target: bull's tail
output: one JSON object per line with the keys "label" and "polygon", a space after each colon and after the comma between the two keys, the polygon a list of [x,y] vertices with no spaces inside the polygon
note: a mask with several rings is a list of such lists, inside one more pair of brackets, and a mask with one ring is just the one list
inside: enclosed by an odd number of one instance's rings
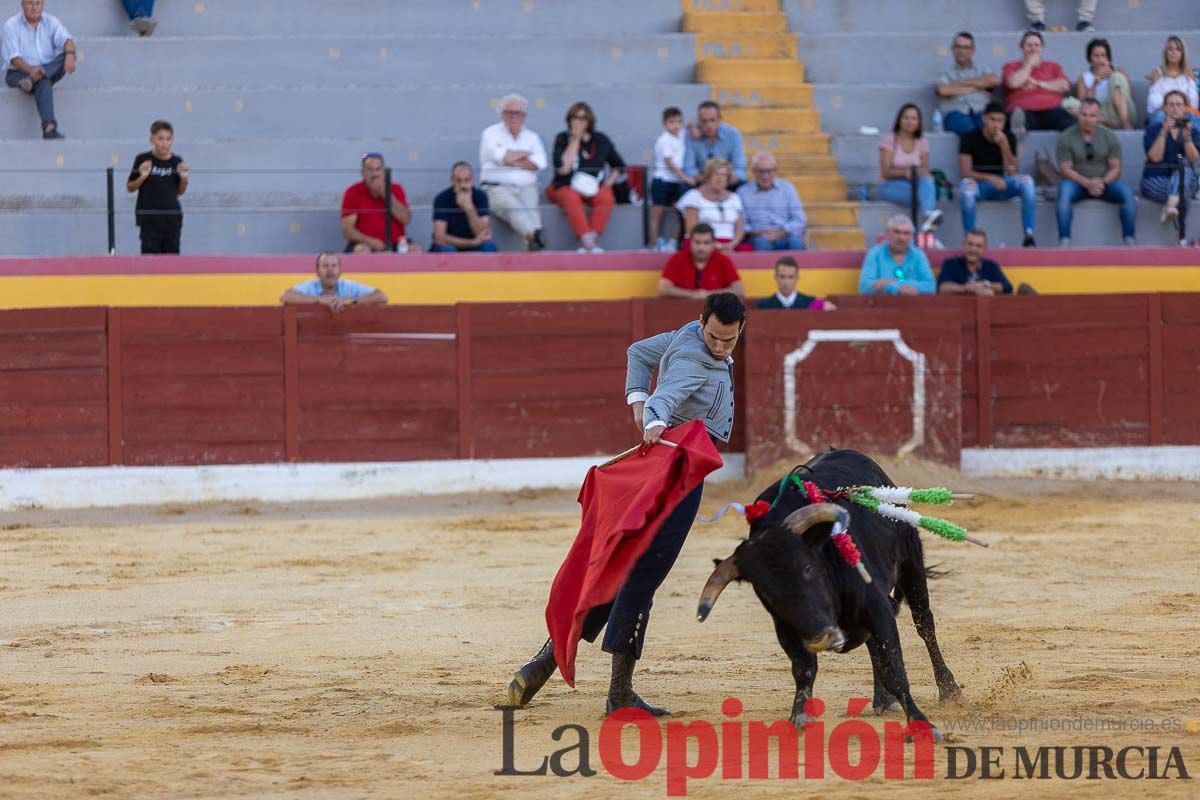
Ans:
{"label": "bull's tail", "polygon": [[[898,582],[894,588],[890,598],[894,615],[898,615],[900,607],[906,600],[906,597],[902,583]],[[936,580],[952,574],[953,570],[939,568],[940,565],[924,565],[924,572],[926,580]]]}

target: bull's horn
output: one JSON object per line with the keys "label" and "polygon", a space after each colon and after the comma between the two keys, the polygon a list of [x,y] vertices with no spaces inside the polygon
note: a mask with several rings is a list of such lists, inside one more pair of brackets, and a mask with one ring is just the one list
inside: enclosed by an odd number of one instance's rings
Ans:
{"label": "bull's horn", "polygon": [[703,622],[707,617],[722,591],[731,581],[740,577],[740,573],[732,555],[718,565],[708,579],[703,589],[698,608],[698,621]]}
{"label": "bull's horn", "polygon": [[843,530],[848,524],[848,514],[844,508],[832,503],[820,503],[803,507],[789,514],[784,521],[784,526],[794,533],[803,534],[812,526],[823,522],[840,523]]}

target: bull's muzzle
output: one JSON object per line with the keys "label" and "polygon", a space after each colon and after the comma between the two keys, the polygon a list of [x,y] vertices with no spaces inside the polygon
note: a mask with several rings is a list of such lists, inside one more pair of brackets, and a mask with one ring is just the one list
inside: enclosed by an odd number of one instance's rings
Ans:
{"label": "bull's muzzle", "polygon": [[816,637],[808,639],[803,642],[805,649],[812,653],[817,653],[829,650],[839,653],[846,643],[845,635],[840,628],[832,626],[826,628]]}

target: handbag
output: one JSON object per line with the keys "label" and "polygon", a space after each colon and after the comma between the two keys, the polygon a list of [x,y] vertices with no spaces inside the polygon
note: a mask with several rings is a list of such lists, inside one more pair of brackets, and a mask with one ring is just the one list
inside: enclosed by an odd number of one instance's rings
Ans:
{"label": "handbag", "polygon": [[570,183],[570,188],[586,199],[596,196],[600,189],[600,179],[585,172],[576,170],[572,175]]}
{"label": "handbag", "polygon": [[573,166],[574,170],[570,182],[570,188],[579,194],[582,198],[591,198],[597,195],[600,189],[600,178],[580,170],[579,165],[580,161],[577,154]]}

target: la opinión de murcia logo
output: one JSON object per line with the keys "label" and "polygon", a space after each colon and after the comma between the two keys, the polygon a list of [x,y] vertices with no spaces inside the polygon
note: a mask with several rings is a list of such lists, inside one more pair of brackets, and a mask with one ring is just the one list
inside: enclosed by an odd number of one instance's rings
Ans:
{"label": "la opini\u00f3n de murcia logo", "polygon": [[[615,711],[601,722],[597,750],[601,767],[616,779],[631,781],[647,780],[665,762],[667,797],[687,796],[688,781],[711,778],[719,771],[721,780],[796,780],[801,778],[800,752],[803,747],[803,779],[824,779],[827,770],[843,780],[860,781],[881,774],[885,780],[931,780],[935,778],[934,739],[929,723],[884,721],[882,733],[858,716],[871,704],[867,698],[851,698],[846,705],[847,719],[829,727],[822,719],[826,703],[815,698],[806,702],[804,712],[812,719],[799,730],[789,721],[740,720],[744,705],[736,698],[727,698],[722,705],[723,720],[716,725],[705,720],[662,722],[643,710],[631,708]],[[945,745],[945,779],[1126,780],[1191,779],[1179,747],[1129,746],[1115,749],[1107,746],[969,747]],[[539,757],[517,757],[514,708],[501,706],[504,763],[494,776],[594,777],[598,771],[592,767],[591,733],[583,725],[565,724],[554,729],[550,738],[561,747]],[[622,738],[629,732],[637,744],[628,754],[622,750]]]}

